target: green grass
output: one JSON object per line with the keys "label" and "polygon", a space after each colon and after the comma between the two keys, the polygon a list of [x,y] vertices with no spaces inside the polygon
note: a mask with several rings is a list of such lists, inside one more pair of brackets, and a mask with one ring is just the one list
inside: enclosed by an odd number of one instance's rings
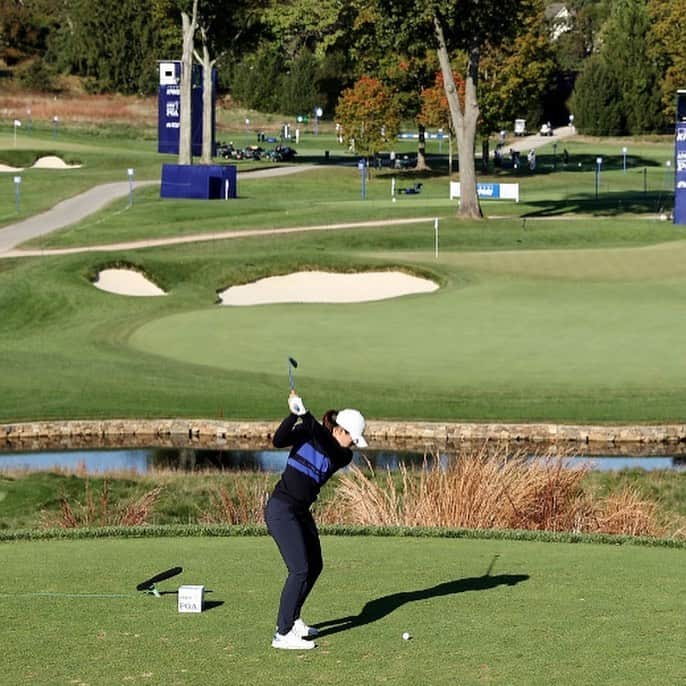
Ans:
{"label": "green grass", "polygon": [[[269,647],[284,570],[274,543],[267,537],[116,539],[2,543],[3,571],[0,587],[6,631],[3,642],[3,675],[7,683],[43,685],[63,683],[111,684],[130,683],[205,685],[232,683],[402,684],[559,684],[600,683],[608,685],[680,683],[686,675],[681,654],[681,626],[686,606],[679,586],[685,551],[649,547],[543,543],[531,541],[341,537],[323,536],[325,570],[305,609],[305,619],[323,628],[319,649],[304,654],[275,652]],[[183,583],[204,583],[211,608],[198,615],[177,614],[175,590]],[[175,564],[184,567],[183,575],[160,585],[167,593],[160,598],[135,595],[135,583]],[[413,640],[402,641],[403,631],[410,631]]]}
{"label": "green grass", "polygon": [[[570,153],[583,167],[552,168],[552,158],[544,148],[539,157],[540,174],[520,173],[523,203],[483,204],[496,217],[480,222],[459,222],[447,197],[448,179],[440,172],[398,175],[402,184],[423,178],[423,194],[390,203],[390,171],[373,174],[367,200],[361,201],[359,174],[354,167],[325,167],[288,177],[240,181],[241,199],[235,202],[160,201],[154,188],[138,189],[132,209],[122,200],[74,226],[34,241],[45,248],[243,229],[302,226],[374,219],[440,216],[440,257],[434,258],[432,220],[409,225],[206,242],[151,249],[0,261],[0,342],[3,352],[3,395],[0,401],[0,421],[80,417],[220,416],[245,419],[278,418],[283,411],[284,363],[287,354],[301,360],[297,387],[317,413],[330,406],[357,405],[373,418],[619,422],[681,421],[686,387],[686,369],[679,351],[686,332],[683,304],[686,288],[684,229],[654,218],[671,142],[631,142],[632,173],[625,174],[610,153],[622,142],[569,141]],[[217,307],[215,293],[233,284],[309,268],[343,271],[398,268],[435,279],[442,286],[438,293],[356,305],[286,305],[239,308]],[[26,171],[26,194],[31,212],[135,165],[143,178],[155,178],[161,160],[152,141],[72,133],[58,143],[64,155],[81,155],[85,168],[66,172]],[[162,299],[130,298],[98,292],[89,282],[101,268],[116,265],[135,266],[170,293]],[[591,192],[595,154],[608,158],[603,180],[614,187],[596,201]],[[643,166],[648,170],[649,192],[633,187]],[[56,144],[44,131],[43,147],[54,151]]]}

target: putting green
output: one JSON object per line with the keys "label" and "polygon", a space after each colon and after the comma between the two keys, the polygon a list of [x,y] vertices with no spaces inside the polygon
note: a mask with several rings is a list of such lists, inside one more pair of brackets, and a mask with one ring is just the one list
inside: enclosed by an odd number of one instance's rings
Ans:
{"label": "putting green", "polygon": [[[444,394],[481,392],[547,394],[650,393],[655,387],[680,394],[686,387],[686,366],[681,348],[686,331],[686,248],[685,242],[637,249],[466,253],[446,253],[439,258],[441,267],[448,270],[448,284],[436,293],[354,305],[295,304],[237,308],[217,307],[168,316],[146,323],[133,334],[129,342],[137,349],[178,360],[229,370],[278,374],[284,371],[286,355],[291,354],[302,361],[299,378],[308,382],[337,379],[385,387],[394,378],[397,389]],[[425,263],[428,255],[403,253],[400,258]]]}

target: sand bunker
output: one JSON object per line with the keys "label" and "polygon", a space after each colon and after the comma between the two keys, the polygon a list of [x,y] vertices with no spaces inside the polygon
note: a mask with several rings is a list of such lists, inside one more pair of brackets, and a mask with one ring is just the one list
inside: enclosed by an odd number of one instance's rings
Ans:
{"label": "sand bunker", "polygon": [[348,274],[308,271],[281,276],[265,278],[253,283],[228,288],[219,294],[221,304],[236,306],[291,302],[304,303],[347,303],[372,301],[393,298],[405,295],[432,292],[438,289],[438,285],[432,281],[399,272],[369,272]]}
{"label": "sand bunker", "polygon": [[40,158],[33,164],[33,168],[52,169],[68,169],[79,168],[83,165],[69,165],[60,158],[56,156],[45,156]]}
{"label": "sand bunker", "polygon": [[[56,156],[45,156],[36,160],[36,161],[31,167],[41,169],[72,169],[79,168],[83,165],[69,165],[60,158]],[[14,167],[0,163],[0,173],[5,172],[17,172],[24,171],[25,168]]]}
{"label": "sand bunker", "polygon": [[131,269],[106,269],[99,272],[98,279],[93,283],[97,288],[114,294],[133,296],[155,296],[166,295],[166,293],[140,273]]}

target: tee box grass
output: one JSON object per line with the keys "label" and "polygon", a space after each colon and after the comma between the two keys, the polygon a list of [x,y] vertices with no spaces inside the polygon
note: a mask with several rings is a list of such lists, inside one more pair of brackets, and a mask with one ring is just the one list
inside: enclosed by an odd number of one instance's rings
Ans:
{"label": "tee box grass", "polygon": [[[274,542],[267,537],[217,537],[29,541],[0,544],[3,568],[0,590],[4,616],[3,673],[6,683],[45,686],[61,683],[145,683],[194,685],[308,683],[342,685],[397,683],[442,685],[515,684],[530,686],[601,684],[612,686],[678,684],[686,675],[681,657],[684,597],[679,584],[685,550],[624,545],[564,544],[521,541],[323,536],[325,571],[302,612],[305,619],[320,628],[319,648],[303,653],[273,650],[270,645],[284,570]],[[178,614],[176,591],[184,583],[205,585],[205,611],[194,614]],[[161,598],[135,593],[136,582],[178,563],[184,573],[160,585]],[[413,636],[409,642],[401,638],[406,630]]]}

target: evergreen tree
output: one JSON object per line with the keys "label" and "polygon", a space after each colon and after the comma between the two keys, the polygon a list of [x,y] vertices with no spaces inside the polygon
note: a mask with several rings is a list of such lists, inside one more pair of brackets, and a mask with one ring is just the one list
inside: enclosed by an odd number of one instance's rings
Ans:
{"label": "evergreen tree", "polygon": [[317,87],[318,83],[318,62],[313,53],[306,49],[294,60],[288,73],[283,80],[283,88],[280,99],[280,111],[286,114],[311,114],[315,107],[322,105],[322,97]]}
{"label": "evergreen tree", "polygon": [[575,116],[575,125],[578,131],[585,134],[598,136],[609,135],[619,135],[624,132],[624,122],[622,101],[618,82],[604,60],[597,55],[588,60],[582,73],[576,83],[571,105]]}
{"label": "evergreen tree", "polygon": [[621,99],[623,107],[625,132],[631,134],[651,132],[658,130],[663,122],[660,112],[659,78],[656,66],[648,55],[647,45],[649,26],[649,17],[645,0],[616,0],[609,20],[603,33],[603,44],[602,55],[621,92]]}
{"label": "evergreen tree", "polygon": [[575,115],[575,123],[580,132],[595,135],[632,135],[657,131],[664,127],[665,120],[661,110],[658,67],[648,53],[649,18],[645,0],[616,0],[601,38],[601,47],[598,53],[586,61],[583,71],[576,84],[572,100],[572,110]]}

